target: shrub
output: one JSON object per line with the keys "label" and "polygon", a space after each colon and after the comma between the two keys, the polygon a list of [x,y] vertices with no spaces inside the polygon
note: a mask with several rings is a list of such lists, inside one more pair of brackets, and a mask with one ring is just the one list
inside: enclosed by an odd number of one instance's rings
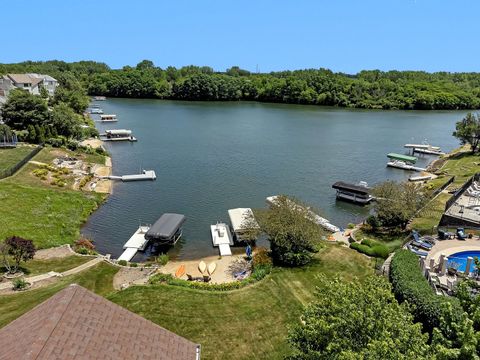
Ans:
{"label": "shrub", "polygon": [[119,265],[123,266],[127,266],[127,264],[128,264],[126,260],[120,260],[116,263]]}
{"label": "shrub", "polygon": [[353,223],[349,223],[347,226],[348,229],[354,229],[356,225]]}
{"label": "shrub", "polygon": [[253,268],[255,268],[259,266],[272,266],[272,259],[270,255],[269,250],[263,247],[259,247],[256,251],[253,256]]}
{"label": "shrub", "polygon": [[94,250],[95,248],[95,247],[92,241],[86,238],[81,238],[77,240],[74,245],[76,247],[82,247],[87,249],[88,250]]}
{"label": "shrub", "polygon": [[84,176],[79,183],[79,189],[82,190],[88,182],[89,182],[93,179],[93,175],[91,174]]}
{"label": "shrub", "polygon": [[36,169],[33,171],[33,175],[42,179],[43,180],[45,180],[48,174],[48,170],[43,168],[38,168],[40,169]]}
{"label": "shrub", "polygon": [[455,313],[461,314],[462,310],[458,302],[455,298],[450,298],[437,296],[421,272],[418,257],[408,250],[400,250],[395,253],[391,263],[389,275],[393,291],[398,301],[401,302],[408,301],[412,306],[411,311],[414,316],[415,320],[422,323],[425,331],[431,332],[434,327],[439,327],[443,316],[442,311],[445,307],[444,304],[450,302],[453,307]]}
{"label": "shrub", "polygon": [[76,251],[78,253],[82,255],[87,255],[89,254],[89,250],[84,247],[79,247],[81,248],[77,248]]}
{"label": "shrub", "polygon": [[26,288],[29,284],[27,281],[22,278],[16,278],[18,279],[14,279],[12,283],[13,283],[13,289],[16,290],[22,290]]}
{"label": "shrub", "polygon": [[156,262],[163,266],[167,264],[169,260],[169,256],[166,254],[161,254],[156,258]]}
{"label": "shrub", "polygon": [[369,256],[374,257],[386,259],[389,255],[389,248],[384,245],[372,240],[366,239],[359,243],[351,243],[350,246],[351,248],[356,250],[361,253],[365,254]]}
{"label": "shrub", "polygon": [[129,266],[134,268],[138,267],[138,264],[136,263],[130,263]]}
{"label": "shrub", "polygon": [[376,229],[381,226],[381,224],[379,220],[376,216],[372,215],[369,215],[366,220],[366,224],[368,224],[372,229]]}

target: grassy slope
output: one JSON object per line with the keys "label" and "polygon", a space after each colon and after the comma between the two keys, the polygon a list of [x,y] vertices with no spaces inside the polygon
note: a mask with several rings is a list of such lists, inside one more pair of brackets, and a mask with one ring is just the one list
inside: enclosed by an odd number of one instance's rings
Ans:
{"label": "grassy slope", "polygon": [[79,256],[74,255],[66,257],[58,258],[53,258],[46,260],[39,260],[37,259],[31,260],[26,263],[21,263],[22,271],[26,274],[30,276],[46,273],[52,271],[59,272],[63,272],[69,270],[85,263],[93,259],[95,257],[85,256]]}
{"label": "grassy slope", "polygon": [[[87,219],[89,214],[96,209],[103,199],[103,195],[95,193],[84,193],[46,185],[31,174],[36,165],[27,164],[13,176],[0,181],[0,201],[2,205],[2,215],[0,219],[0,239],[13,235],[17,235],[34,240],[37,247],[46,248],[74,242],[80,236],[80,227]],[[34,157],[34,161],[50,161],[54,156],[51,149],[46,148]]]}
{"label": "grassy slope", "polygon": [[27,156],[35,148],[24,146],[19,147],[10,149],[0,149],[0,170],[5,170],[16,164]]}
{"label": "grassy slope", "polygon": [[104,263],[100,263],[94,267],[80,273],[62,279],[50,286],[34,290],[11,295],[0,296],[0,328],[31,309],[71,283],[76,283],[104,296],[114,291],[112,284],[113,277],[119,268]]}
{"label": "grassy slope", "polygon": [[272,274],[260,283],[247,288],[226,293],[212,293],[172,286],[162,285],[135,287],[110,295],[109,299],[172,331],[202,344],[202,358],[207,359],[281,359],[288,351],[288,345],[285,341],[289,325],[298,320],[303,306],[313,299],[313,294],[319,275],[323,273],[329,276],[338,275],[351,280],[354,276],[363,277],[367,274],[372,273],[371,260],[349,249],[338,246],[331,245],[321,251],[312,265],[302,269],[276,269]]}

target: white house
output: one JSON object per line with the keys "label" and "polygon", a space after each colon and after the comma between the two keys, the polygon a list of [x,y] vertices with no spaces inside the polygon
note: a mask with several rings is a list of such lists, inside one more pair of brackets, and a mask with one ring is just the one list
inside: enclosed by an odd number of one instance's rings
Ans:
{"label": "white house", "polygon": [[50,96],[54,95],[55,90],[58,85],[58,81],[52,77],[48,75],[30,73],[28,74],[7,74],[0,77],[0,96],[6,97],[10,91],[16,88],[26,90],[33,94],[38,95],[40,94],[40,90],[43,86],[47,90]]}

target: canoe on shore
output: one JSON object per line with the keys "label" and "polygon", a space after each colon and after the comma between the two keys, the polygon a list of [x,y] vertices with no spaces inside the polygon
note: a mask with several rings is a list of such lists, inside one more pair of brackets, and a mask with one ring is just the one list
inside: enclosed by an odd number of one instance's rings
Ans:
{"label": "canoe on shore", "polygon": [[175,273],[175,277],[179,278],[183,276],[185,274],[186,270],[185,266],[183,263],[177,270]]}
{"label": "canoe on shore", "polygon": [[208,266],[207,272],[208,270],[209,275],[212,275],[216,269],[217,265],[216,262],[211,262]]}
{"label": "canoe on shore", "polygon": [[203,261],[201,261],[198,266],[199,271],[203,274],[205,271],[207,267],[206,263]]}

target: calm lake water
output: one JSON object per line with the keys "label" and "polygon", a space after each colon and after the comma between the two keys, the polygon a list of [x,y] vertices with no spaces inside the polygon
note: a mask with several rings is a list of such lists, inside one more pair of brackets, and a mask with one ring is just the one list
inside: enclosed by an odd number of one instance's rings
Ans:
{"label": "calm lake water", "polygon": [[[99,103],[106,113],[117,114],[119,121],[115,124],[98,124],[98,129],[124,128],[132,130],[139,142],[133,143],[107,143],[106,148],[112,155],[114,175],[138,173],[140,169],[155,169],[158,179],[152,182],[116,183],[112,194],[106,203],[93,214],[83,229],[84,234],[94,239],[100,253],[111,253],[115,258],[121,254],[123,245],[138,227],[139,223],[153,223],[163,212],[175,212],[187,215],[183,240],[170,250],[170,255],[184,259],[218,254],[218,250],[211,245],[210,226],[218,221],[229,222],[227,209],[239,207],[261,208],[265,206],[265,197],[277,194],[293,195],[320,209],[322,214],[334,224],[343,227],[368,215],[369,208],[336,201],[332,183],[339,180],[350,182],[367,181],[370,185],[389,179],[404,180],[412,173],[386,167],[386,154],[390,152],[404,153],[403,144],[412,142],[421,143],[425,138],[448,152],[458,146],[458,141],[451,136],[455,123],[467,112],[366,111],[295,105],[251,103],[214,103],[149,100],[110,99]],[[422,167],[435,158],[430,156],[422,156],[417,163]],[[134,260],[141,260],[144,255],[139,254]]]}

